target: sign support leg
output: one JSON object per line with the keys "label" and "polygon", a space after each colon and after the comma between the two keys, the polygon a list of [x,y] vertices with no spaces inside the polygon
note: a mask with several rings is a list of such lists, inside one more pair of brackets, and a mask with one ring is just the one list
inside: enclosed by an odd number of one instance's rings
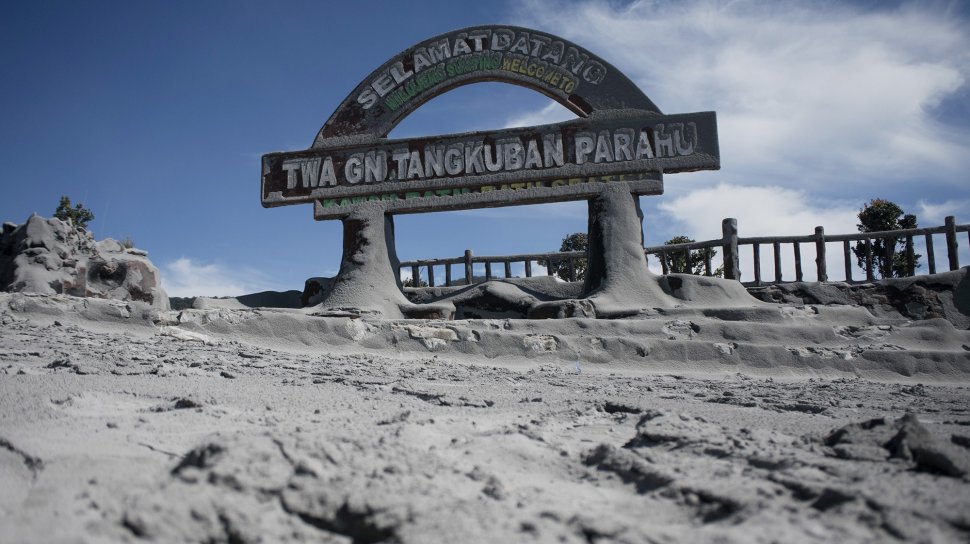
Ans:
{"label": "sign support leg", "polygon": [[529,318],[550,318],[583,317],[614,318],[649,313],[656,308],[671,308],[678,302],[664,291],[657,278],[649,271],[643,250],[642,215],[638,197],[624,184],[609,184],[599,194],[589,201],[589,237],[587,274],[582,299],[544,302],[533,306],[529,312]]}
{"label": "sign support leg", "polygon": [[587,299],[593,304],[597,317],[619,317],[636,314],[653,308],[674,306],[677,302],[662,289],[656,276],[649,271],[643,250],[642,213],[638,196],[621,185],[606,186],[599,195],[589,201],[589,230],[588,269],[583,291]]}
{"label": "sign support leg", "polygon": [[402,292],[400,279],[397,273],[399,261],[396,255],[393,219],[378,202],[359,207],[343,220],[343,252],[340,269],[329,292],[318,305],[310,309],[314,315],[329,316],[370,316],[388,319],[416,318],[431,319],[451,319],[456,308],[450,303],[417,305],[410,302]]}

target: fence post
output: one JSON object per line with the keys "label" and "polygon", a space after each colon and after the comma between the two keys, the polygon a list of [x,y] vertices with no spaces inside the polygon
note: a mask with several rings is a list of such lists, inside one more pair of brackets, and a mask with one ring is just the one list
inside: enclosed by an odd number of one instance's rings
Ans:
{"label": "fence post", "polygon": [[732,279],[740,281],[739,259],[738,252],[738,232],[737,219],[733,218],[725,218],[722,222],[722,247],[724,259],[724,274],[726,279]]}
{"label": "fence post", "polygon": [[445,265],[445,286],[451,286],[452,281],[451,272],[451,265],[450,263]]}
{"label": "fence post", "polygon": [[473,281],[472,253],[470,249],[466,249],[464,255],[464,263],[465,285],[471,285]]}
{"label": "fence post", "polygon": [[905,241],[906,245],[905,252],[906,250],[907,276],[915,276],[915,271],[916,265],[914,249],[914,241],[912,235],[907,235]]}
{"label": "fence post", "polygon": [[817,271],[817,281],[823,282],[828,280],[827,273],[826,248],[824,232],[824,228],[818,225],[815,229],[816,259]]}
{"label": "fence post", "polygon": [[506,278],[510,278],[512,277],[511,268],[511,262],[507,260],[507,261],[504,262],[504,270],[505,276]]}
{"label": "fence post", "polygon": [[430,287],[434,287],[435,283],[434,274],[434,270],[433,265],[429,264],[427,267],[428,286]]}
{"label": "fence post", "polygon": [[781,246],[780,242],[776,241],[772,243],[773,254],[774,270],[774,283],[781,283],[783,279],[781,258],[780,254],[781,250]]}
{"label": "fence post", "polygon": [[760,243],[755,243],[752,245],[753,255],[755,286],[762,286],[761,271]]}
{"label": "fence post", "polygon": [[866,274],[867,281],[871,282],[874,281],[874,260],[872,240],[868,236],[865,240],[865,252]]}
{"label": "fence post", "polygon": [[853,282],[852,271],[851,250],[849,241],[845,240],[843,243],[843,253],[845,274],[845,278],[846,282]]}
{"label": "fence post", "polygon": [[418,266],[415,265],[411,267],[412,283],[411,287],[419,287],[420,275]]}
{"label": "fence post", "polygon": [[957,241],[954,216],[948,216],[945,218],[946,236],[947,248],[950,270],[955,270],[959,269],[959,262]]}
{"label": "fence post", "polygon": [[891,278],[893,275],[893,264],[895,261],[895,250],[897,239],[895,238],[884,238],[883,241],[884,246],[883,259],[883,265],[880,269],[880,273],[883,278]]}
{"label": "fence post", "polygon": [[525,275],[528,279],[532,277],[532,271],[531,260],[527,259],[525,262]]}

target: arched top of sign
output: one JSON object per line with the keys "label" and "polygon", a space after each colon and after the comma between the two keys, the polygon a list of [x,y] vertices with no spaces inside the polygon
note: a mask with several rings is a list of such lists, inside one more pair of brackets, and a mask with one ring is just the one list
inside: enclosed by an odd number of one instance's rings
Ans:
{"label": "arched top of sign", "polygon": [[318,133],[311,148],[325,147],[327,140],[340,139],[362,142],[384,138],[404,118],[428,100],[460,86],[478,82],[495,81],[523,86],[542,93],[582,117],[604,110],[637,110],[660,114],[659,108],[622,73],[610,64],[579,46],[554,35],[515,26],[488,25],[467,28],[445,33],[424,41],[393,57],[365,78],[339,106]]}
{"label": "arched top of sign", "polygon": [[[512,26],[479,26],[446,33],[422,42],[390,59],[356,87],[326,122],[308,150],[267,153],[262,158],[261,202],[268,207],[313,202],[316,220],[347,218],[360,205],[378,202],[387,214],[414,213],[587,199],[598,196],[606,184],[617,183],[636,195],[663,193],[663,174],[720,168],[715,112],[666,115],[620,71],[581,47],[550,34]],[[511,83],[539,91],[576,113],[579,118],[555,124],[415,138],[390,139],[386,136],[407,115],[432,98],[460,86],[485,80]]]}

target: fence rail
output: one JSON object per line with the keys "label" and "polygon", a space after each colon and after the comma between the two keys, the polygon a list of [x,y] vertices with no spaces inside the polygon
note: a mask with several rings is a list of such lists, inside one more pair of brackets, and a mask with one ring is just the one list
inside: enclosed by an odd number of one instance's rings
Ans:
{"label": "fence rail", "polygon": [[[938,272],[933,234],[944,234],[948,269],[959,269],[959,254],[958,233],[965,232],[970,246],[970,224],[956,225],[954,216],[947,216],[943,226],[875,232],[828,235],[820,225],[813,234],[797,236],[775,236],[739,237],[737,221],[731,218],[722,220],[722,239],[644,247],[648,260],[652,255],[659,260],[663,274],[692,271],[700,258],[705,276],[716,273],[712,263],[714,250],[721,250],[724,278],[741,280],[739,248],[750,245],[754,280],[742,283],[749,285],[803,281],[804,276],[801,244],[812,244],[815,249],[815,269],[817,281],[828,281],[827,245],[840,243],[846,282],[873,281],[878,273],[884,277],[888,271],[876,269],[881,256],[883,263],[894,263],[898,240],[905,241],[903,275],[914,276],[918,265],[915,247],[917,238],[923,238],[928,272],[932,274]],[[451,265],[464,265],[460,283],[468,285],[475,281],[474,264],[484,264],[484,277],[486,281],[494,277],[493,265],[501,265],[501,277],[512,277],[512,264],[523,263],[525,277],[533,277],[533,262],[545,266],[547,275],[552,276],[562,263],[566,263],[566,276],[571,281],[576,281],[580,260],[586,259],[586,251],[540,253],[496,256],[475,256],[471,250],[466,250],[463,257],[401,261],[399,271],[410,269],[411,285],[418,286],[421,281],[421,269],[425,269],[427,285],[435,286],[435,267],[444,267],[446,285],[454,285]],[[770,282],[763,280],[761,269],[761,246],[772,246],[774,273]],[[791,246],[794,263],[794,279],[788,279],[783,275],[782,246]],[[861,255],[865,279],[854,279],[854,241]],[[883,254],[876,255],[877,241],[882,241]]]}

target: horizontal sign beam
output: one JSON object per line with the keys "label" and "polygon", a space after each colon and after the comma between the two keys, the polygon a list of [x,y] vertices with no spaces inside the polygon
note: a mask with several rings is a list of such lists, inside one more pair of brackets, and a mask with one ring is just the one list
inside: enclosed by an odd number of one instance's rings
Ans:
{"label": "horizontal sign beam", "polygon": [[[574,195],[562,187],[575,187],[567,180],[632,176],[626,179],[641,179],[645,173],[677,172],[720,168],[715,114],[711,112],[669,115],[622,110],[551,125],[431,137],[391,140],[380,139],[368,144],[346,145],[339,138],[305,151],[273,153],[262,156],[262,204],[267,207],[319,201],[324,208],[360,202],[413,193],[450,191],[451,203],[463,202],[469,207],[479,207],[479,198],[456,198],[455,189],[482,192],[481,188],[530,184],[547,196],[540,201],[556,201],[556,193]],[[514,190],[504,195],[514,200],[518,196]]]}
{"label": "horizontal sign beam", "polygon": [[536,181],[482,186],[474,188],[463,188],[415,191],[335,199],[325,199],[314,201],[314,220],[338,219],[347,216],[356,205],[370,201],[381,201],[388,213],[399,214],[457,210],[580,200],[587,200],[597,195],[606,183],[626,183],[631,192],[641,195],[663,195],[662,175],[657,172],[639,176],[629,175],[569,178],[542,182]]}

